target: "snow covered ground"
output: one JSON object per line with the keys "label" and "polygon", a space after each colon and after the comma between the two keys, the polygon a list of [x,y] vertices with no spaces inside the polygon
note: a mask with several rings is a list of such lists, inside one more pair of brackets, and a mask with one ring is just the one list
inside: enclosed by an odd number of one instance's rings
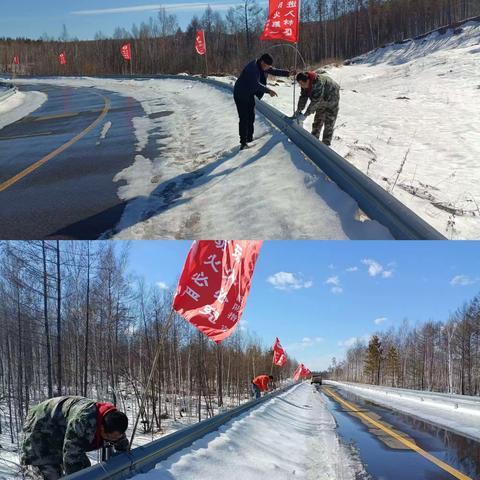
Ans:
{"label": "snow covered ground", "polygon": [[310,383],[302,383],[281,395],[229,422],[214,432],[195,442],[192,446],[181,451],[158,464],[156,468],[148,473],[135,476],[136,480],[172,479],[193,480],[205,480],[215,478],[238,480],[289,479],[343,480],[354,479],[356,474],[364,474],[363,467],[352,453],[339,440],[334,419],[321,396]]}
{"label": "snow covered ground", "polygon": [[120,80],[85,78],[18,80],[19,83],[45,83],[74,86],[93,86],[135,98],[142,104],[146,114],[133,120],[137,139],[135,163],[114,178],[127,184],[119,187],[119,197],[129,202],[122,218],[112,235],[121,239],[194,238],[345,239],[381,239],[392,238],[387,229],[376,222],[367,220],[358,210],[358,205],[304,157],[301,151],[265,120],[258,118],[256,125],[256,141],[253,148],[240,152],[238,146],[238,117],[231,93],[219,88],[184,80]]}
{"label": "snow covered ground", "polygon": [[28,92],[17,92],[11,96],[3,100],[0,97],[0,130],[7,125],[15,122],[28,115],[40,107],[47,100],[47,95],[41,92],[30,91]]}
{"label": "snow covered ground", "polygon": [[326,380],[324,384],[336,386],[341,389],[352,392],[361,397],[389,408],[409,414],[433,424],[480,441],[480,398],[464,397],[457,395],[436,394],[432,392],[421,392],[359,384],[346,383]]}
{"label": "snow covered ground", "polygon": [[[462,26],[463,31],[455,35],[451,29],[446,34],[434,33],[423,39],[378,49],[355,59],[353,65],[327,68],[328,73],[341,85],[341,106],[332,148],[414,211],[448,238],[455,239],[480,239],[480,23],[471,22]],[[275,89],[280,97],[264,99],[288,115],[292,114],[292,86],[279,80]],[[309,117],[304,125],[309,131],[314,117]]]}

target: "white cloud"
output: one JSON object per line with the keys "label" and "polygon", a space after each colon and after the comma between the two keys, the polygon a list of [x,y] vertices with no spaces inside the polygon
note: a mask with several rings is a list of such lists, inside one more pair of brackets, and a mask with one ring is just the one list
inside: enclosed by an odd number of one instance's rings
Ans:
{"label": "white cloud", "polygon": [[168,290],[168,285],[164,282],[159,281],[159,282],[156,283],[157,287],[161,289],[162,290]]}
{"label": "white cloud", "polygon": [[246,331],[248,327],[248,321],[242,319],[239,323],[239,329],[242,331]]}
{"label": "white cloud", "polygon": [[336,268],[334,264],[329,264],[328,267],[329,269],[334,270]]}
{"label": "white cloud", "polygon": [[91,15],[114,14],[121,14],[135,12],[158,12],[162,7],[166,10],[186,11],[204,9],[211,5],[213,10],[226,10],[238,4],[237,2],[218,4],[212,4],[200,2],[196,2],[192,3],[182,3],[160,4],[132,5],[134,6],[99,9],[72,11],[71,14],[76,15]]}
{"label": "white cloud", "polygon": [[375,277],[380,275],[383,278],[392,278],[394,271],[393,267],[396,264],[392,262],[388,264],[389,269],[386,268],[378,262],[372,259],[363,259],[362,262],[364,265],[368,266],[368,272],[370,276]]}
{"label": "white cloud", "polygon": [[313,281],[306,281],[302,279],[301,275],[296,275],[292,273],[288,272],[279,272],[267,278],[267,282],[274,286],[277,290],[296,290],[304,288],[311,288],[313,285]]}
{"label": "white cloud", "polygon": [[365,334],[365,335],[358,337],[351,337],[345,340],[341,341],[338,342],[338,346],[341,347],[346,348],[350,348],[354,346],[357,342],[357,341],[367,344],[370,339],[370,334]]}
{"label": "white cloud", "polygon": [[477,279],[472,278],[467,275],[457,275],[450,280],[450,285],[455,286],[466,286],[474,284],[479,280]]}
{"label": "white cloud", "polygon": [[330,285],[332,286],[331,291],[331,292],[335,294],[339,294],[343,292],[343,288],[342,288],[340,280],[338,276],[333,276],[328,278],[325,282],[325,284]]}
{"label": "white cloud", "polygon": [[333,285],[338,286],[340,285],[340,281],[338,276],[332,276],[327,279],[325,283],[329,285]]}
{"label": "white cloud", "polygon": [[379,317],[374,320],[374,323],[377,325],[379,325],[387,321],[388,320],[387,317]]}
{"label": "white cloud", "polygon": [[354,272],[358,271],[358,267],[354,266],[352,267],[350,267],[346,269],[346,272]]}

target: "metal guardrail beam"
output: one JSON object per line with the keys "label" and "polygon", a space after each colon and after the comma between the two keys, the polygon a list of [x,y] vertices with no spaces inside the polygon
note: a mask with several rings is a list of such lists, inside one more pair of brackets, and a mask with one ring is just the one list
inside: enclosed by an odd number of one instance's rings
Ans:
{"label": "metal guardrail beam", "polygon": [[[17,92],[17,87],[12,84],[6,84],[7,88],[2,94],[0,91],[0,102],[8,98]],[[4,82],[0,82],[1,85]]]}
{"label": "metal guardrail beam", "polygon": [[[447,240],[443,235],[380,186],[338,154],[317,139],[278,110],[262,101],[257,101],[257,110],[285,134],[301,149],[306,156],[336,184],[356,201],[360,209],[371,219],[377,221],[389,229],[394,238],[400,240]],[[187,75],[135,75],[131,76],[115,75],[95,76],[95,78],[128,79],[149,79],[153,78],[197,81],[231,91],[233,87],[229,84],[212,79]]]}
{"label": "metal guardrail beam", "polygon": [[427,400],[433,402],[440,402],[444,405],[448,405],[456,410],[462,407],[467,408],[471,411],[476,411],[480,416],[480,397],[459,395],[457,394],[449,394],[437,392],[426,391],[389,387],[364,384],[359,384],[351,382],[341,382],[325,380],[324,384],[336,385],[340,387],[350,387],[350,391],[354,392],[355,390],[364,389],[370,390],[379,394],[384,394],[386,398],[395,396],[404,399],[418,400],[423,401]]}
{"label": "metal guardrail beam", "polygon": [[127,453],[122,453],[114,456],[107,461],[67,476],[64,480],[125,480],[137,474],[144,473],[154,468],[156,464],[164,460],[173,454],[189,446],[195,441],[216,430],[221,426],[234,418],[290,389],[294,385],[288,385],[259,399],[250,401],[235,408],[193,425],[182,429],[145,445],[134,449]]}

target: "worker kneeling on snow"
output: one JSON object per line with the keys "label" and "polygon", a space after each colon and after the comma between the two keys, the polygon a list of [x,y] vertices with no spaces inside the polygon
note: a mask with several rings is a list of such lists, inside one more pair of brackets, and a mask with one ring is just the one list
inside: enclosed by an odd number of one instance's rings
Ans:
{"label": "worker kneeling on snow", "polygon": [[[301,88],[301,93],[294,116],[301,124],[309,114],[315,113],[311,134],[319,138],[322,127],[324,127],[323,136],[323,143],[329,146],[332,140],[334,128],[339,109],[340,93],[340,86],[332,79],[328,75],[320,74],[313,72],[300,72],[296,78]],[[304,114],[302,114],[309,98],[311,102]]]}
{"label": "worker kneeling on snow", "polygon": [[48,480],[56,480],[64,474],[70,474],[91,466],[86,453],[100,448],[107,443],[112,444],[118,452],[128,450],[129,443],[125,434],[128,424],[127,416],[110,403],[103,403],[77,396],[65,396],[50,399],[43,402],[30,409],[24,426],[24,439],[22,447],[21,464],[27,466],[31,478],[36,478]]}
{"label": "worker kneeling on snow", "polygon": [[269,385],[270,382],[273,382],[273,376],[263,375],[259,375],[252,380],[251,387],[252,395],[257,399],[261,397],[261,392],[267,392],[271,388]]}

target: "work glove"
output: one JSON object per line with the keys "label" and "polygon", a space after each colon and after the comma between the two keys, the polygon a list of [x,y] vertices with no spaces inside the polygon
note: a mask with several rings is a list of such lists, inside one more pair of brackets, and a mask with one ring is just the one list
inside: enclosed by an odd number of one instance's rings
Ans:
{"label": "work glove", "polygon": [[297,122],[299,125],[303,125],[303,124],[306,119],[306,115],[299,113],[295,118]]}

